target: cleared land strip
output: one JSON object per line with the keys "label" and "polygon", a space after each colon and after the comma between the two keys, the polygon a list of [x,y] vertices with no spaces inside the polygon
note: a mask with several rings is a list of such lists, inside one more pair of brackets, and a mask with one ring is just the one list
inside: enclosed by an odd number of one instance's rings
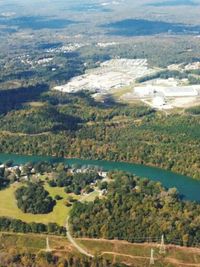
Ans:
{"label": "cleared land strip", "polygon": [[[148,259],[149,261],[150,257],[140,256],[135,256],[128,254],[119,253],[115,252],[114,252],[105,251],[101,253],[101,257],[102,256],[106,254],[117,256],[130,257],[128,258],[137,259]],[[158,258],[154,258],[155,260]]]}
{"label": "cleared land strip", "polygon": [[[181,266],[199,267],[200,267],[200,264],[190,263],[184,263],[176,259],[167,257],[166,259],[165,257],[165,261],[168,263],[171,263],[176,265],[180,267]],[[106,252],[102,252],[101,256],[102,256],[106,254],[110,255],[119,256],[128,257],[134,259],[145,259],[150,260],[150,257],[140,256],[134,256],[127,254],[120,253],[114,252],[104,251]],[[155,257],[154,259],[155,261],[159,259]]]}
{"label": "cleared land strip", "polygon": [[[101,242],[105,242],[115,244],[120,243],[118,244],[131,245],[135,245],[143,247],[146,246],[146,247],[159,246],[160,244],[156,242],[152,242],[136,243],[129,243],[128,241],[124,240],[110,240],[102,238],[96,239],[98,238],[89,238],[86,237],[82,238],[77,238],[77,240],[84,241],[90,241]],[[177,245],[171,244],[167,244],[165,245],[167,249],[171,249],[176,248],[176,249],[185,250],[196,253],[200,253],[200,247],[189,247]]]}
{"label": "cleared land strip", "polygon": [[199,264],[197,263],[198,264],[194,263],[184,263],[176,259],[167,257],[165,260],[170,263],[174,264],[180,267],[183,266],[198,267],[200,267],[200,262]]}
{"label": "cleared land strip", "polygon": [[[147,263],[150,259],[150,252],[145,249],[158,245],[155,243],[147,243],[141,244],[129,243],[125,241],[113,240],[99,239],[99,244],[101,241],[101,249],[98,254],[101,256],[105,255],[110,255],[116,257],[123,257],[133,261],[139,261],[143,262],[144,259]],[[187,257],[180,258],[181,254],[178,253],[178,251],[173,252],[175,255],[166,255],[166,257],[160,256],[159,254],[155,255],[155,263],[158,264],[162,263],[162,266],[168,266],[168,264],[172,264],[169,266],[188,267],[200,267],[200,264],[197,258],[189,258],[194,254],[190,254],[190,252],[196,253],[196,256],[200,255],[200,249],[196,248],[184,247],[174,246],[168,245],[169,253],[173,248],[175,249],[182,250]],[[68,252],[72,252],[76,253],[76,250],[85,255],[89,257],[94,257],[84,249],[78,245],[77,248],[77,242],[84,240],[91,241],[91,243],[88,247],[95,247],[94,240],[96,243],[97,239],[84,238],[82,239],[70,239],[68,243],[66,237],[56,236],[51,236],[50,242],[50,246],[53,254],[54,253],[60,252],[64,253]],[[45,251],[46,240],[47,234],[20,233],[4,232],[0,232],[0,237],[1,239],[3,234],[16,237],[9,239],[9,242],[12,242],[13,246],[16,246],[16,238],[24,236],[24,242],[18,243],[23,246],[25,245],[28,239],[33,239],[34,242],[29,243],[29,249],[37,249],[37,252]],[[104,244],[102,245],[103,241],[104,243],[117,245],[112,248],[120,251],[110,251],[109,247],[106,248]],[[138,248],[139,246],[139,253],[142,252],[142,255],[134,255],[134,253],[138,253]],[[128,247],[124,247],[124,245],[130,245],[131,249],[129,251]],[[39,240],[41,241],[42,237],[42,243],[38,244]],[[132,249],[136,246],[136,250]],[[11,243],[6,244],[11,246]],[[83,245],[87,248],[88,245]]]}
{"label": "cleared land strip", "polygon": [[43,132],[35,134],[31,134],[19,132],[3,131],[5,130],[1,131],[0,132],[0,133],[4,135],[19,136],[38,136],[47,135],[51,133],[50,131],[46,132]]}

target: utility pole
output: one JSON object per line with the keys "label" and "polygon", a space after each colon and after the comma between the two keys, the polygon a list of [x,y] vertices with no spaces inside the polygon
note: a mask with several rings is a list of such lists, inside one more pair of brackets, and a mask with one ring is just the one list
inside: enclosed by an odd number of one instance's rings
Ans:
{"label": "utility pole", "polygon": [[51,252],[50,246],[49,243],[49,238],[47,236],[46,241],[46,252]]}
{"label": "utility pole", "polygon": [[161,254],[165,254],[166,252],[166,247],[164,241],[164,235],[162,235],[161,239],[161,243],[159,247],[159,253]]}
{"label": "utility pole", "polygon": [[150,265],[154,265],[155,261],[154,260],[154,249],[151,249],[151,254],[150,261]]}

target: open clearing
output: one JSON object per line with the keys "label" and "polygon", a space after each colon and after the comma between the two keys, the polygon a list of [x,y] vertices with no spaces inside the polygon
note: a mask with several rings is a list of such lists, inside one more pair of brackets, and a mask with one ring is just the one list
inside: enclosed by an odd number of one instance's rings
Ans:
{"label": "open clearing", "polygon": [[54,222],[59,224],[60,225],[65,225],[65,221],[68,214],[70,210],[70,207],[67,207],[63,204],[67,197],[67,195],[64,191],[64,188],[59,188],[57,187],[53,188],[49,187],[46,183],[45,187],[52,197],[55,197],[55,195],[59,195],[63,197],[63,199],[58,201],[52,212],[48,214],[43,214],[39,215],[29,214],[23,213],[17,206],[17,204],[15,198],[15,194],[14,196],[16,189],[21,185],[19,184],[13,184],[8,188],[6,189],[1,191],[0,198],[0,216],[5,216],[13,218],[20,219],[23,221],[28,222],[38,222],[46,224],[50,222]]}
{"label": "open clearing", "polygon": [[[29,234],[7,233],[0,233],[0,252],[6,250],[4,251],[8,251],[14,249],[18,252],[25,251],[27,251],[33,253],[38,253],[46,249],[46,235],[36,234]],[[65,255],[68,252],[72,252],[76,254],[77,252],[75,248],[68,242],[67,238],[56,236],[48,236],[49,238],[49,244],[51,249],[55,250],[64,251]]]}
{"label": "open clearing", "polygon": [[[154,248],[155,252],[155,264],[152,266],[159,267],[180,267],[189,266],[191,267],[200,266],[200,249],[196,249],[183,247],[168,246],[166,255],[160,255],[159,252],[158,245],[150,243],[140,244],[132,244],[125,241],[88,239],[76,239],[82,246],[98,256],[102,256],[109,259],[114,263],[115,261],[127,263],[130,266],[145,267],[149,266],[151,248]],[[27,252],[38,253],[45,250],[46,246],[46,235],[28,234],[4,233],[0,233],[0,252],[6,251]],[[49,241],[50,247],[53,251],[53,254],[65,256],[73,254],[79,254],[69,241],[64,237],[49,236]]]}
{"label": "open clearing", "polygon": [[54,222],[62,226],[64,226],[66,222],[66,219],[72,207],[66,207],[65,202],[69,196],[71,196],[76,199],[83,201],[92,201],[99,195],[99,191],[94,191],[88,195],[83,196],[79,196],[72,194],[66,194],[63,187],[50,187],[46,182],[44,186],[45,188],[54,199],[56,195],[60,195],[63,199],[56,201],[56,205],[51,213],[45,214],[30,214],[24,213],[17,207],[17,203],[15,197],[15,192],[23,183],[14,183],[10,187],[5,189],[1,191],[0,198],[0,217],[4,216],[19,219],[25,222],[31,222],[42,223],[46,224],[50,222]]}
{"label": "open clearing", "polygon": [[171,266],[176,266],[180,267],[185,266],[200,266],[200,249],[181,247],[171,246],[167,246],[167,251],[165,255],[159,255],[159,248],[157,244],[150,243],[140,244],[132,244],[125,241],[112,240],[112,241],[101,239],[85,239],[78,239],[79,243],[88,249],[94,254],[101,255],[109,258],[113,261],[118,261],[123,262],[132,266],[139,266],[144,267],[149,266],[151,249],[153,248],[155,252],[154,251],[155,259],[155,266],[161,266],[166,267]]}

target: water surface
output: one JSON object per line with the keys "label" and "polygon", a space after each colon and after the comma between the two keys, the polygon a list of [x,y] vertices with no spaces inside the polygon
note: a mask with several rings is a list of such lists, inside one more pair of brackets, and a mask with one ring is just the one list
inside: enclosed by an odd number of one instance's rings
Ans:
{"label": "water surface", "polygon": [[200,181],[191,178],[158,168],[137,164],[131,163],[117,162],[105,161],[93,160],[71,159],[58,158],[54,157],[40,156],[29,156],[10,154],[4,154],[0,153],[0,161],[3,162],[10,160],[13,160],[15,164],[24,164],[28,162],[48,161],[49,162],[62,162],[66,163],[70,165],[75,164],[86,165],[90,165],[102,167],[105,171],[114,170],[120,170],[129,172],[136,175],[140,177],[145,177],[150,179],[154,181],[158,181],[162,183],[162,185],[168,188],[176,187],[185,200],[186,199],[200,202]]}

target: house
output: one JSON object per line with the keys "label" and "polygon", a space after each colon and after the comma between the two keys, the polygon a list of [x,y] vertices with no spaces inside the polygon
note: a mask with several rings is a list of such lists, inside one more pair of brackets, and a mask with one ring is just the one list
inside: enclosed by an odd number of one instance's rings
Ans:
{"label": "house", "polygon": [[107,172],[103,171],[99,171],[101,172],[98,172],[98,175],[104,178],[108,177],[107,176]]}

